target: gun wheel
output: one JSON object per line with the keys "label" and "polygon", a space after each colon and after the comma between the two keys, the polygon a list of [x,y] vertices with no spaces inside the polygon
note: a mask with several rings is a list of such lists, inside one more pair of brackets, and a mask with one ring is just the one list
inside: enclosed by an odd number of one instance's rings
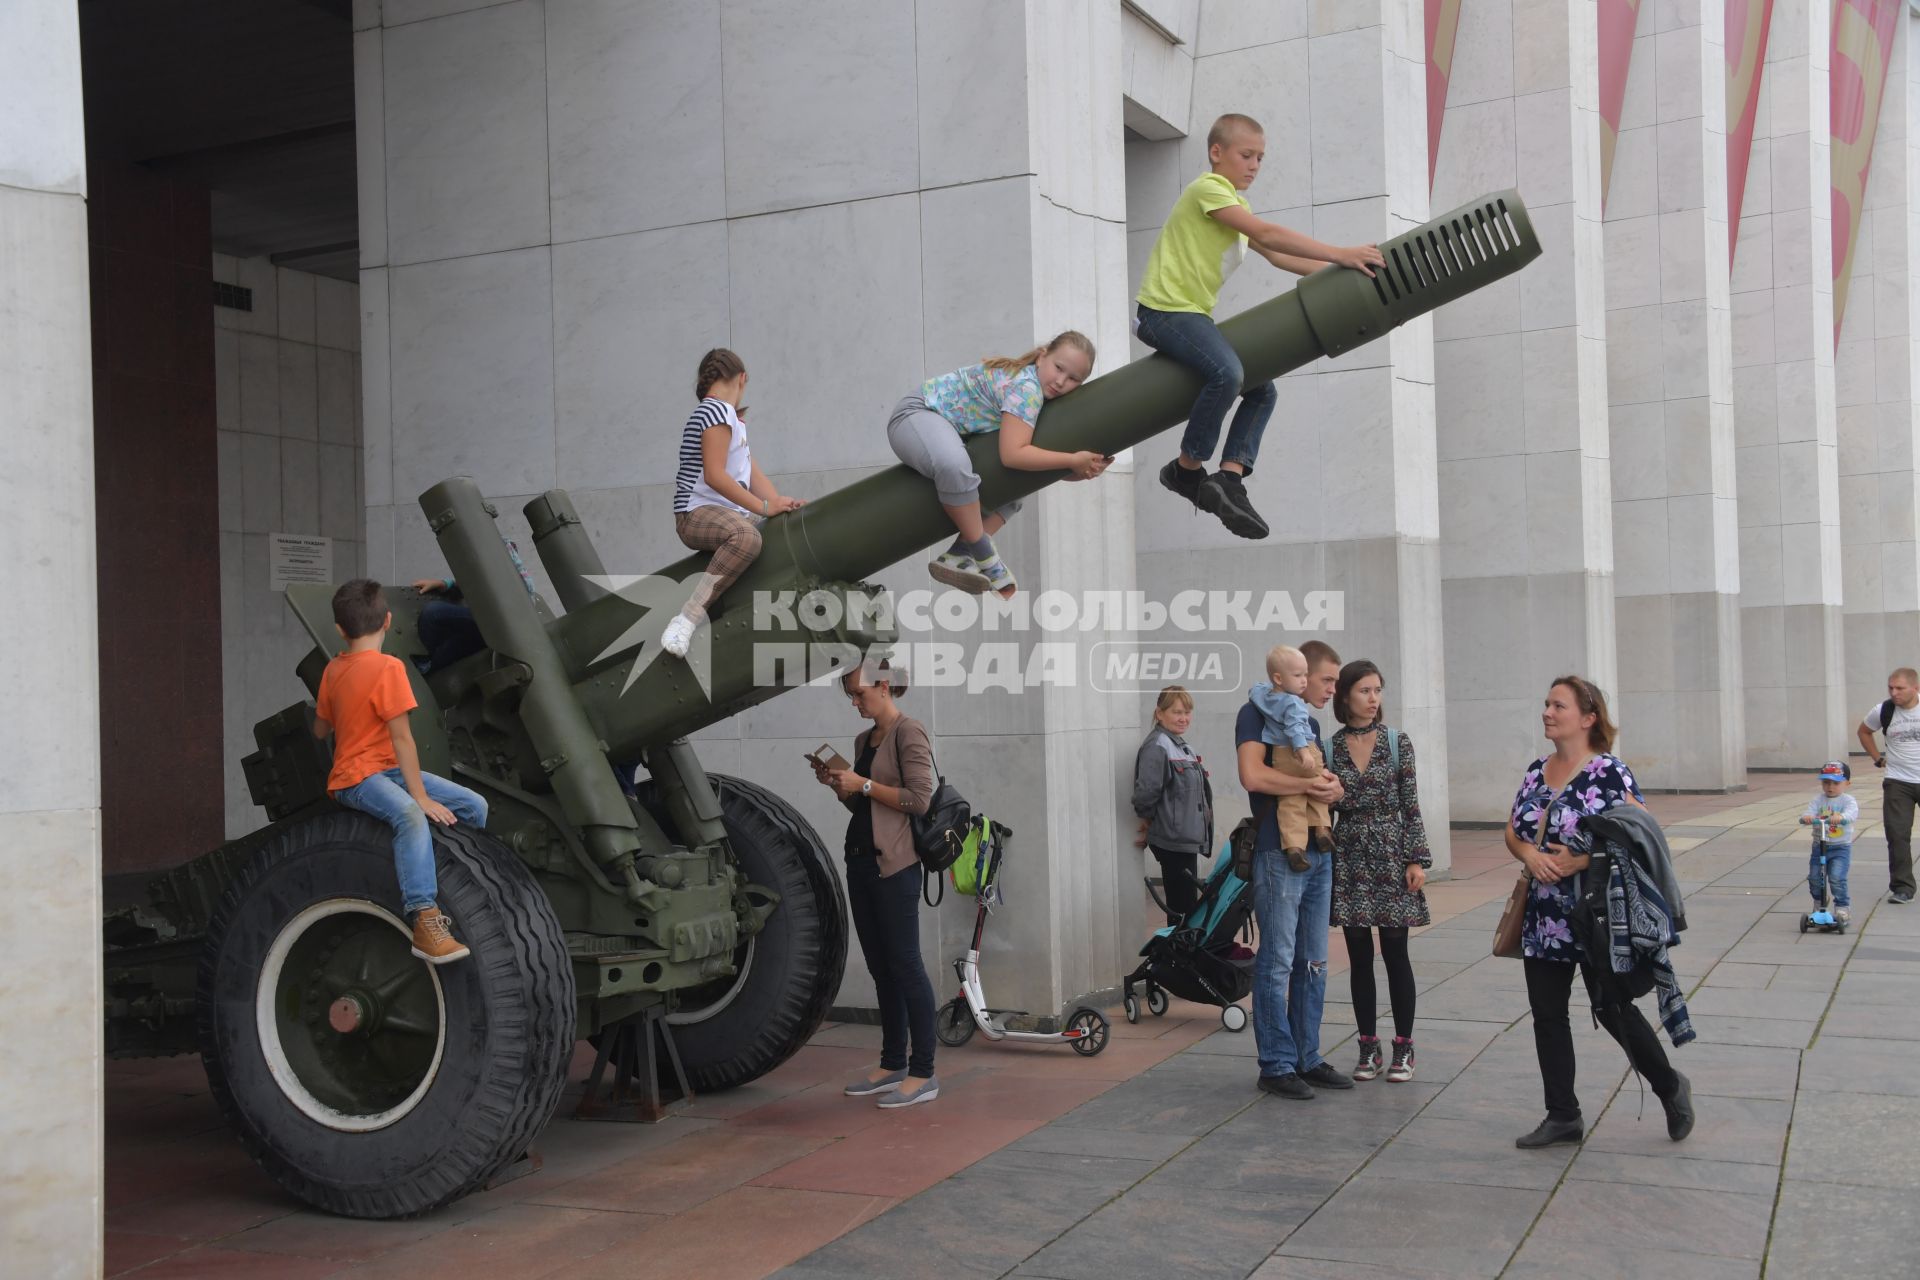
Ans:
{"label": "gun wheel", "polygon": [[401,918],[390,831],[364,815],[336,810],[285,825],[230,882],[210,925],[199,968],[199,1031],[211,1091],[231,1127],[262,1168],[290,1193],[324,1211],[355,1217],[398,1218],[426,1213],[482,1185],[527,1149],[552,1112],[564,1084],[575,1032],[575,990],[563,936],[547,900],[520,861],[486,833],[465,826],[434,830],[440,902],[473,954],[449,965],[431,966],[411,954],[411,932]]}
{"label": "gun wheel", "polygon": [[[762,787],[729,776],[709,775],[722,808],[729,843],[747,882],[772,891],[780,901],[759,932],[744,940],[735,953],[736,975],[681,994],[669,1019],[692,1086],[701,1093],[730,1088],[760,1077],[786,1061],[811,1037],[825,1019],[843,975],[847,951],[847,911],[839,878],[817,832],[793,807]],[[669,816],[648,782],[641,783],[639,801],[671,829]]]}

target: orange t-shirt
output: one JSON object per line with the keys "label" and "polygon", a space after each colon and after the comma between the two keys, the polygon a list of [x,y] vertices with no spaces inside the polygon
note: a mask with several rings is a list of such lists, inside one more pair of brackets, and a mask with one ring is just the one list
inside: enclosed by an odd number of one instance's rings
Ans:
{"label": "orange t-shirt", "polygon": [[376,650],[343,653],[332,659],[324,670],[316,698],[318,715],[334,726],[334,761],[327,783],[330,792],[348,788],[372,775],[398,766],[386,722],[417,707],[401,659]]}

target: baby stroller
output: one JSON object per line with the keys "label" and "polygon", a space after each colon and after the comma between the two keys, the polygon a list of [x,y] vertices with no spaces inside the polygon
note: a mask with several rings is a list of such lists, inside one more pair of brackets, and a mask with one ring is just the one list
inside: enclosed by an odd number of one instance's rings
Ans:
{"label": "baby stroller", "polygon": [[[1123,980],[1123,1008],[1129,1023],[1138,1023],[1140,1004],[1134,987],[1144,983],[1147,1008],[1157,1017],[1168,1008],[1168,992],[1187,1000],[1219,1006],[1223,1025],[1230,1031],[1242,1031],[1248,1023],[1247,1011],[1238,1004],[1252,989],[1252,959],[1241,955],[1236,939],[1248,926],[1253,904],[1250,883],[1235,871],[1230,842],[1218,852],[1197,903],[1179,924],[1158,928],[1141,948],[1142,964]],[[1149,881],[1149,891],[1164,912],[1166,905]]]}

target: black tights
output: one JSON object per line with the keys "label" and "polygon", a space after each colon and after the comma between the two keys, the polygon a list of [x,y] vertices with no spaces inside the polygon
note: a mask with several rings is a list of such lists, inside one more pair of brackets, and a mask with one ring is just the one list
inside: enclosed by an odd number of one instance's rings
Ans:
{"label": "black tights", "polygon": [[[1389,999],[1397,1036],[1411,1040],[1415,1014],[1416,988],[1408,947],[1408,929],[1380,927],[1380,953],[1387,971]],[[1373,969],[1373,928],[1346,926],[1343,930],[1350,966],[1351,993],[1359,1035],[1371,1038],[1376,1035],[1376,987]]]}

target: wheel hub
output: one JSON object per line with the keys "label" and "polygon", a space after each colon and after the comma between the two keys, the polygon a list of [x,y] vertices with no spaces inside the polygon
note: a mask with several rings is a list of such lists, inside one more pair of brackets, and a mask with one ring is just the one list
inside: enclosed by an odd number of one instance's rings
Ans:
{"label": "wheel hub", "polygon": [[268,952],[257,987],[256,1012],[262,1050],[282,1091],[303,1113],[331,1128],[357,1132],[386,1127],[409,1113],[425,1094],[438,1069],[445,1042],[444,996],[438,975],[410,952],[410,933],[396,916],[364,900],[336,899],[310,906],[285,924]]}

